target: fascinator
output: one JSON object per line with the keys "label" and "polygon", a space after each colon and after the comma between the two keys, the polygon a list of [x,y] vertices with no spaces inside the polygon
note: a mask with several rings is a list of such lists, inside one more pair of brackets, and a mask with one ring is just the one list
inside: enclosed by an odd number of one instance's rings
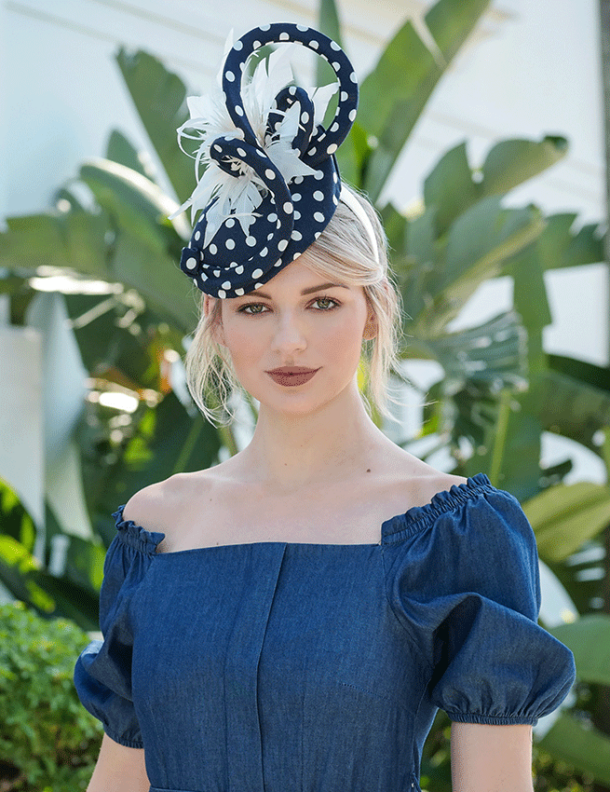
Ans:
{"label": "fascinator", "polygon": [[[311,27],[279,22],[255,28],[229,46],[213,94],[187,99],[191,118],[177,130],[181,149],[191,141],[196,141],[194,156],[198,185],[176,214],[191,206],[193,221],[200,211],[189,245],[183,249],[180,266],[201,291],[218,298],[238,297],[260,287],[300,255],[320,236],[332,217],[340,198],[344,199],[335,153],[349,132],[356,115],[358,99],[357,77],[349,60],[337,43]],[[326,60],[334,70],[338,83],[310,91],[295,85],[285,50],[281,47],[257,65],[249,81],[244,74],[248,57],[267,44],[299,43]],[[374,236],[366,214],[350,193],[346,201],[359,216],[369,234]],[[336,113],[326,129],[322,124],[330,98],[339,91]]]}

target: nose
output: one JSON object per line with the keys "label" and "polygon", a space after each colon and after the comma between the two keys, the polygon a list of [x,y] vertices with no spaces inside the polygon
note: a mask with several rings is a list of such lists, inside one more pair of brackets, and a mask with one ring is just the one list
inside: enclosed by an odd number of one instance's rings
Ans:
{"label": "nose", "polygon": [[272,343],[272,351],[277,353],[284,358],[292,355],[305,349],[307,345],[305,330],[302,322],[293,311],[277,312],[277,323],[274,331]]}

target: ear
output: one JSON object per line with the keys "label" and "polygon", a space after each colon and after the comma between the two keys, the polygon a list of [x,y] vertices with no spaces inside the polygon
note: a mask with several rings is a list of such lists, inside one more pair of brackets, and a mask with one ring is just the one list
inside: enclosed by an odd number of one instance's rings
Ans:
{"label": "ear", "polygon": [[224,332],[222,322],[222,318],[221,305],[215,305],[219,300],[205,293],[203,304],[203,312],[206,317],[210,317],[212,314],[216,314],[212,328],[212,336],[215,342],[225,347],[224,338]]}
{"label": "ear", "polygon": [[364,328],[363,335],[363,340],[371,340],[377,336],[378,330],[376,316],[370,308]]}

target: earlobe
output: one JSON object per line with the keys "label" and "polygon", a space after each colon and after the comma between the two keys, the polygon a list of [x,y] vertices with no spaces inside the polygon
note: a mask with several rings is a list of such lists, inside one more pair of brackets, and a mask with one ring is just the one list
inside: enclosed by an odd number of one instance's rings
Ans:
{"label": "earlobe", "polygon": [[377,335],[377,331],[378,331],[376,319],[374,314],[369,314],[364,328],[363,335],[363,340],[370,340],[374,339]]}

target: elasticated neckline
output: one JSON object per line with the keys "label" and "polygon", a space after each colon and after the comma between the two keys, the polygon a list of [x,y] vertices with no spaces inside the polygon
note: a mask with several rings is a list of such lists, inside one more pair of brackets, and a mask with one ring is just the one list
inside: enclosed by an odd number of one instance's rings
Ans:
{"label": "elasticated neckline", "polygon": [[271,541],[204,546],[165,553],[157,553],[157,547],[165,537],[164,533],[147,530],[133,521],[123,519],[124,503],[113,515],[120,538],[126,544],[141,552],[159,557],[177,556],[231,547],[250,547],[258,545],[277,545],[316,548],[371,548],[390,543],[401,541],[413,533],[422,529],[441,515],[454,509],[480,494],[494,490],[489,479],[485,474],[480,473],[468,479],[465,483],[454,485],[448,490],[442,491],[434,495],[430,502],[422,506],[412,507],[405,512],[384,521],[381,526],[379,543],[346,543],[342,544]]}

